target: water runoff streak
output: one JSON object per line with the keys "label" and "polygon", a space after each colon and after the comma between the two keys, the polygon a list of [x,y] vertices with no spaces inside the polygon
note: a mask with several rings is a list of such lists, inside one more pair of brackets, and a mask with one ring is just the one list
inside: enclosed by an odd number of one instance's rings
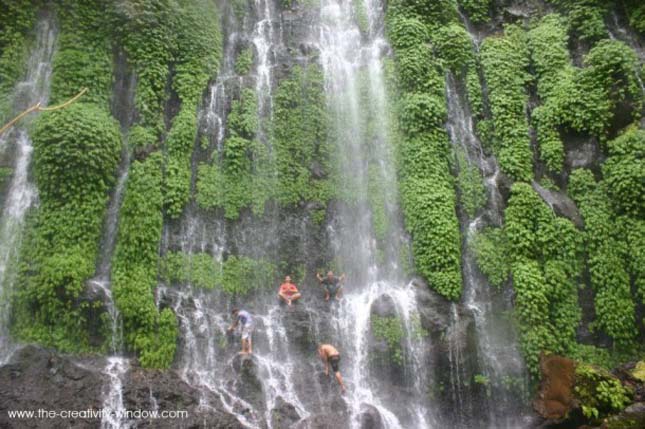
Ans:
{"label": "water runoff streak", "polygon": [[[273,428],[272,410],[284,401],[291,404],[302,419],[309,414],[300,400],[301,395],[297,394],[292,374],[295,363],[290,356],[287,331],[281,320],[282,311],[273,300],[258,296],[255,303],[244,302],[244,307],[252,310],[257,328],[254,337],[254,359],[238,356],[239,339],[232,344],[227,331],[230,321],[229,299],[223,292],[199,290],[191,285],[183,285],[181,290],[168,287],[163,288],[162,295],[167,295],[177,316],[182,334],[182,343],[178,352],[180,373],[185,381],[200,388],[202,407],[208,407],[216,400],[229,412],[235,415],[241,423],[250,428]],[[275,19],[275,4],[269,0],[258,0],[253,3],[252,13],[245,18],[243,25],[235,20],[230,13],[225,18],[229,31],[224,42],[224,56],[219,76],[211,88],[209,100],[200,116],[202,120],[202,131],[210,140],[216,151],[214,157],[223,150],[225,143],[228,96],[240,90],[247,83],[245,77],[235,75],[234,65],[237,51],[248,42],[254,48],[255,60],[253,75],[258,102],[259,129],[257,138],[265,144],[267,137],[264,122],[271,114],[272,105],[271,96],[276,47],[280,42],[279,20]],[[185,254],[208,253],[216,262],[222,262],[227,251],[227,233],[222,219],[209,219],[190,206],[182,222],[178,242],[174,245]],[[251,225],[246,233],[258,233]]]}
{"label": "water runoff streak", "polygon": [[[312,28],[314,43],[318,48],[325,78],[326,93],[334,121],[339,182],[337,188],[342,194],[336,217],[328,225],[339,267],[347,272],[346,296],[332,311],[333,334],[326,340],[338,346],[343,357],[342,370],[348,386],[347,401],[352,415],[351,427],[358,428],[365,413],[376,409],[385,428],[426,428],[434,426],[431,406],[425,399],[422,386],[428,382],[423,346],[415,338],[413,326],[418,313],[413,286],[403,283],[398,264],[399,249],[403,241],[397,200],[396,181],[389,137],[387,96],[383,76],[382,58],[390,50],[383,36],[383,10],[379,1],[352,2],[335,0],[321,0],[319,24]],[[403,378],[401,387],[382,382],[370,359],[373,306],[382,301],[389,302],[403,329]],[[379,207],[370,201],[370,191],[384,195],[384,210],[378,214]],[[378,215],[383,216],[386,231],[378,234],[375,229]],[[368,26],[359,27],[356,17],[362,14],[367,16]]]}
{"label": "water runoff streak", "polygon": [[[503,212],[502,199],[497,183],[499,167],[495,157],[486,157],[480,141],[474,131],[473,119],[467,102],[459,89],[458,82],[452,74],[448,73],[446,79],[446,93],[448,116],[447,126],[454,152],[459,152],[464,155],[457,158],[461,164],[458,168],[472,168],[480,174],[487,194],[487,202],[472,219],[462,219],[465,239],[465,247],[462,257],[464,288],[464,305],[472,315],[475,323],[480,372],[488,379],[490,390],[486,400],[487,422],[477,422],[481,427],[498,428],[512,428],[525,426],[526,422],[522,422],[522,398],[527,392],[526,370],[518,346],[517,337],[509,321],[499,316],[511,308],[511,304],[502,291],[495,292],[484,276],[477,267],[472,250],[472,242],[476,233],[488,226],[500,226]],[[462,402],[461,398],[454,398],[458,403]],[[459,365],[459,358],[454,365]],[[457,394],[462,390],[457,387]]]}
{"label": "water runoff streak", "polygon": [[[5,364],[14,349],[9,341],[8,326],[10,297],[15,277],[14,262],[21,245],[24,220],[27,212],[37,199],[37,191],[29,176],[29,168],[33,149],[32,142],[23,121],[0,137],[0,161],[8,151],[15,151],[12,175],[5,198],[0,219],[0,365]],[[35,43],[27,67],[27,73],[25,79],[17,84],[13,98],[13,113],[17,114],[38,103],[46,105],[48,100],[52,67],[52,59],[55,49],[57,31],[50,16],[45,16],[37,22]]]}

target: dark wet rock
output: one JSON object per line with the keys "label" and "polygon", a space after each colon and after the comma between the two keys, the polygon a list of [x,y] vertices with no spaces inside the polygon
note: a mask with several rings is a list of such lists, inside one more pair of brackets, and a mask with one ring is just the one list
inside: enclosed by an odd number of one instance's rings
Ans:
{"label": "dark wet rock", "polygon": [[[27,346],[17,351],[8,364],[0,368],[0,428],[96,428],[100,426],[100,420],[88,418],[66,419],[54,419],[8,420],[6,410],[96,410],[103,407],[103,397],[108,381],[103,371],[105,367],[105,358],[74,358],[35,346]],[[235,429],[243,427],[235,417],[223,410],[218,398],[213,393],[205,393],[183,381],[175,371],[144,370],[135,365],[122,377],[124,407],[131,411],[188,411],[188,417],[184,419],[138,419],[134,428],[200,428]],[[206,400],[208,407],[201,406],[202,399]]]}
{"label": "dark wet rock", "polygon": [[565,164],[570,171],[577,168],[588,168],[597,165],[601,155],[598,144],[594,141],[586,140],[582,140],[578,137],[572,137],[565,139],[565,147],[566,155]]}
{"label": "dark wet rock", "polygon": [[[169,411],[179,410],[188,412],[188,417],[184,419],[168,419],[138,420],[136,427],[141,428],[173,428],[177,427],[196,428],[235,429],[244,427],[235,416],[223,410],[218,398],[212,392],[201,392],[196,388],[184,382],[175,371],[168,371],[146,370],[134,366],[125,377],[123,390],[124,404],[127,410],[152,410],[156,409]],[[210,405],[206,408],[200,404],[203,399]]]}
{"label": "dark wet rock", "polygon": [[428,285],[420,278],[417,278],[412,281],[416,289],[416,295],[420,317],[421,326],[430,332],[442,332],[447,328],[449,321],[449,314],[450,302],[446,299],[434,291],[430,289]]}
{"label": "dark wet rock", "polygon": [[384,425],[380,414],[378,410],[374,406],[367,404],[361,404],[361,413],[359,417],[360,424],[361,429],[383,429]]}
{"label": "dark wet rock", "polygon": [[349,415],[345,412],[328,412],[330,413],[318,414],[310,416],[293,426],[294,429],[337,429],[349,427]]}
{"label": "dark wet rock", "polygon": [[305,306],[300,303],[290,306],[283,306],[283,310],[282,321],[287,332],[288,332],[291,343],[293,345],[302,352],[307,353],[315,352],[316,346],[314,331],[313,332],[314,322],[311,315]]}
{"label": "dark wet rock", "polygon": [[0,368],[0,428],[47,428],[58,427],[95,428],[98,420],[88,419],[50,419],[8,420],[6,410],[86,410],[90,408],[97,409],[101,407],[102,374],[95,368],[87,367],[73,359],[36,346],[26,346],[15,353],[8,364]]}
{"label": "dark wet rock", "polygon": [[251,355],[238,354],[233,358],[232,367],[235,372],[232,379],[228,383],[228,387],[239,397],[253,406],[257,410],[265,410],[264,393],[259,371],[260,369],[256,358]]}
{"label": "dark wet rock", "polygon": [[559,215],[567,218],[574,222],[577,227],[583,227],[583,221],[581,216],[575,203],[565,194],[561,192],[547,189],[538,184],[537,182],[533,181],[532,186],[533,188],[548,205]]}
{"label": "dark wet rock", "polygon": [[386,295],[381,295],[372,303],[370,311],[372,316],[376,315],[380,317],[396,317],[397,315],[396,306],[393,300],[390,296]]}
{"label": "dark wet rock", "polygon": [[600,427],[602,429],[640,429],[645,428],[645,403],[635,403],[628,407],[622,412],[617,415],[607,418]]}
{"label": "dark wet rock", "polygon": [[294,405],[285,401],[282,397],[278,397],[275,406],[271,411],[271,421],[272,427],[277,429],[288,428],[301,419],[297,411]]}

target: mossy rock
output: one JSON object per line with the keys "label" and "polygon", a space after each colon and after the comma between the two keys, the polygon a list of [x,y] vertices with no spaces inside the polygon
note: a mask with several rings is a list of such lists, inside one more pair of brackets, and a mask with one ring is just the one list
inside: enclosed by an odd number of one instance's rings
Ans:
{"label": "mossy rock", "polygon": [[638,362],[635,367],[631,374],[636,379],[642,382],[645,382],[645,360]]}
{"label": "mossy rock", "polygon": [[630,388],[623,385],[619,379],[607,371],[598,367],[580,363],[576,366],[575,377],[575,396],[585,417],[594,421],[623,410],[633,396],[633,392]]}

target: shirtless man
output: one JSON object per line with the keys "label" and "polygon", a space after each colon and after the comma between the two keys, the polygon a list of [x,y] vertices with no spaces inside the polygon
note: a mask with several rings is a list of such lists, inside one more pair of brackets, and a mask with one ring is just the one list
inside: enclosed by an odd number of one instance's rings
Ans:
{"label": "shirtless man", "polygon": [[336,380],[337,380],[341,388],[341,392],[345,393],[346,390],[339,369],[340,354],[337,349],[333,346],[329,344],[320,344],[318,348],[318,353],[321,359],[325,365],[325,375],[329,376],[329,365],[331,365],[333,372],[334,370]]}

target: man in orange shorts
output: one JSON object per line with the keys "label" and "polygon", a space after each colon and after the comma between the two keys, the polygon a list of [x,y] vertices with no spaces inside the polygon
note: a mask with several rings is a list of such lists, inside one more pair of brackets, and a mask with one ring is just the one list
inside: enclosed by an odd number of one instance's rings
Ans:
{"label": "man in orange shorts", "polygon": [[295,284],[291,280],[291,276],[286,276],[283,284],[281,284],[279,291],[278,296],[290,306],[292,305],[292,302],[297,301],[301,296]]}

